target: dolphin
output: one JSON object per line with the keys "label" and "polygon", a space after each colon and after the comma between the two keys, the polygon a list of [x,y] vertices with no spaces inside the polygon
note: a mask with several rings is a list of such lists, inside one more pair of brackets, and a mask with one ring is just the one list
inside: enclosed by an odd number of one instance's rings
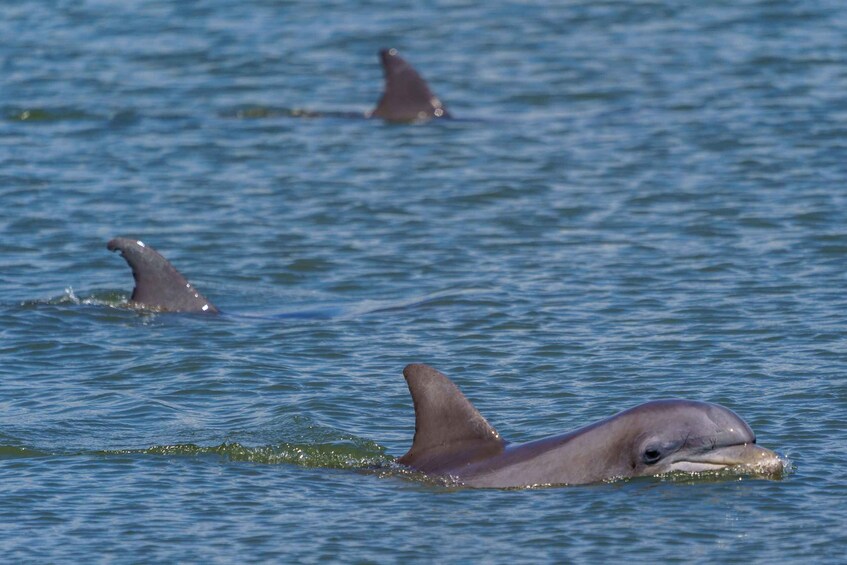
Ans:
{"label": "dolphin", "polygon": [[109,241],[106,248],[112,251],[119,251],[132,269],[135,285],[130,301],[135,306],[170,312],[188,312],[212,314],[219,314],[219,309],[194,288],[164,257],[151,247],[139,240],[121,237]]}
{"label": "dolphin", "polygon": [[756,437],[748,425],[732,411],[716,404],[687,400],[660,400],[645,403],[574,431],[522,444],[512,444],[504,440],[445,375],[425,364],[410,364],[403,371],[414,403],[416,428],[412,447],[397,462],[412,469],[464,486],[482,488],[513,488],[558,485],[577,485],[630,477],[651,476],[677,471],[695,473],[733,468],[745,473],[780,475],[783,469],[783,462],[776,453],[756,445]]}
{"label": "dolphin", "polygon": [[384,92],[375,109],[368,114],[368,118],[379,118],[389,121],[405,122],[422,121],[438,118],[447,118],[451,117],[442,103],[433,93],[425,81],[411,65],[399,56],[398,51],[393,49],[384,49],[379,52],[385,80]]}
{"label": "dolphin", "polygon": [[[161,254],[140,240],[118,236],[107,243],[109,251],[119,251],[132,269],[135,285],[129,303],[134,307],[163,312],[222,314],[218,308],[195,288]],[[240,314],[241,317],[271,319],[330,319],[368,314],[418,306],[457,293],[452,291],[443,291],[409,299],[370,301],[355,306],[331,305],[302,308],[278,313],[258,315]]]}

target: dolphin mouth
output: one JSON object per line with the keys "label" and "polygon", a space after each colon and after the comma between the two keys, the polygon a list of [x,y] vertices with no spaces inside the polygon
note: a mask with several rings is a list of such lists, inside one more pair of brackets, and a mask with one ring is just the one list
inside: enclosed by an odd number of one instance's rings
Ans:
{"label": "dolphin mouth", "polygon": [[781,457],[775,452],[751,443],[740,444],[720,447],[704,452],[693,454],[685,454],[671,464],[668,470],[694,473],[729,470],[743,474],[766,475],[782,475],[786,464]]}

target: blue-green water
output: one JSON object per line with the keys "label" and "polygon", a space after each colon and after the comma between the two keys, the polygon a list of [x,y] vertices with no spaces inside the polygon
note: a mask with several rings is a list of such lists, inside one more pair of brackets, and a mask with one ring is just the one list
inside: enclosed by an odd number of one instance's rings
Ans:
{"label": "blue-green water", "polygon": [[[837,0],[712,2],[321,2],[164,0],[157,2],[1,2],[0,26],[0,554],[8,562],[463,561],[841,561],[847,542],[847,298],[847,6]],[[450,489],[372,467],[406,452],[414,432],[413,408],[400,370],[422,360],[450,375],[506,439],[523,441],[571,429],[649,399],[683,397],[724,403],[750,423],[761,443],[789,457],[793,469],[781,480],[635,480],[599,485],[515,491]],[[138,236],[161,251],[227,316],[152,315],[118,307],[132,289],[130,270],[104,243],[116,235]],[[416,66],[459,121],[413,126],[340,117],[373,108],[382,87],[376,50],[391,45]]]}

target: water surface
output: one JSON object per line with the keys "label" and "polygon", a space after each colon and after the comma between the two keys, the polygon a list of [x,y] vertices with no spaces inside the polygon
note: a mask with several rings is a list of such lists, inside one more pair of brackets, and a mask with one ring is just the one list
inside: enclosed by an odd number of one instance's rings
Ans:
{"label": "water surface", "polygon": [[[119,3],[30,1],[2,4],[0,54],[0,548],[9,561],[488,561],[840,561],[847,541],[845,288],[847,257],[847,9],[836,1],[429,3],[224,1]],[[428,362],[450,375],[505,438],[519,442],[569,430],[652,398],[684,397],[726,404],[751,424],[761,443],[789,457],[793,471],[780,481],[647,479],[588,486],[516,491],[451,489],[391,472],[372,471],[408,450],[414,431],[413,407],[400,371],[409,362]],[[132,291],[130,270],[104,243],[118,234],[141,238],[167,256],[227,316],[145,314],[118,306]],[[415,65],[458,121],[396,126],[352,117],[374,107],[382,85],[376,50],[393,45]]]}

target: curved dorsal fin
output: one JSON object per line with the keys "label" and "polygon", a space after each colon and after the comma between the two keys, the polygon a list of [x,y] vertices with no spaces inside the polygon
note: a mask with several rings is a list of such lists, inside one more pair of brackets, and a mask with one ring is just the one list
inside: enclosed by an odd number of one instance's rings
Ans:
{"label": "curved dorsal fin", "polygon": [[218,313],[218,309],[194,288],[164,257],[152,248],[137,240],[120,237],[108,241],[107,248],[111,251],[119,250],[131,269],[136,283],[130,300],[140,306],[168,311],[181,312]]}
{"label": "curved dorsal fin", "polygon": [[385,78],[385,85],[382,97],[370,116],[392,121],[417,121],[443,117],[450,117],[440,100],[434,95],[425,81],[412,66],[399,56],[396,49],[385,49],[380,51],[380,56]]}
{"label": "curved dorsal fin", "polygon": [[412,447],[398,462],[424,472],[432,473],[470,463],[481,458],[493,456],[503,451],[505,443],[496,431],[482,416],[449,378],[426,364],[410,364],[403,371],[413,400],[416,419],[416,429]]}

